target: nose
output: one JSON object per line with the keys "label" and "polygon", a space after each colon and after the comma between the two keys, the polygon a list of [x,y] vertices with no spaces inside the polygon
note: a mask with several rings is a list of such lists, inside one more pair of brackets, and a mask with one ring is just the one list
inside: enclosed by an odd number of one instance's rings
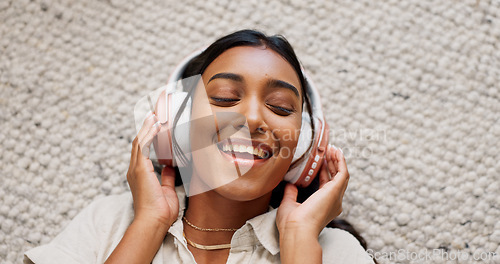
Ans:
{"label": "nose", "polygon": [[262,103],[259,102],[257,98],[253,98],[247,101],[243,106],[242,113],[246,118],[248,126],[249,132],[252,134],[257,132],[260,133],[265,133],[269,128],[265,120],[264,113],[265,108]]}

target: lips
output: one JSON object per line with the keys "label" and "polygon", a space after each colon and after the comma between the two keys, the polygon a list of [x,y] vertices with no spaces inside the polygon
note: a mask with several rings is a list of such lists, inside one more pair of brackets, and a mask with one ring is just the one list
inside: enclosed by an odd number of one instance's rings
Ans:
{"label": "lips", "polygon": [[262,142],[252,140],[238,139],[226,139],[216,144],[219,150],[226,158],[228,158],[234,162],[238,162],[238,164],[252,162],[262,162],[268,160],[273,154],[272,148],[268,145]]}

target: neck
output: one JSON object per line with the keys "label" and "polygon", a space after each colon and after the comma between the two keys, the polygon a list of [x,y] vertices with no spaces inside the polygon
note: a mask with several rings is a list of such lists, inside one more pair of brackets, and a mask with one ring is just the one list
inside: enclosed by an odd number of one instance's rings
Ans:
{"label": "neck", "polygon": [[185,215],[188,220],[195,225],[204,228],[239,228],[244,225],[246,221],[268,211],[269,201],[272,193],[270,193],[251,201],[237,201],[228,199],[222,196],[215,191],[213,190],[204,193],[189,197],[189,205],[186,211]]}
{"label": "neck", "polygon": [[[269,207],[269,203],[271,196],[271,192],[265,195],[250,201],[237,201],[229,199],[221,195],[214,190],[206,192],[189,197],[188,209],[186,209],[185,216],[191,223],[198,227],[205,228],[224,228],[237,229],[241,227],[250,219],[267,212]],[[184,223],[184,228],[187,238],[199,244],[207,245],[222,244],[229,244],[235,231],[226,231],[210,232],[197,230]]]}

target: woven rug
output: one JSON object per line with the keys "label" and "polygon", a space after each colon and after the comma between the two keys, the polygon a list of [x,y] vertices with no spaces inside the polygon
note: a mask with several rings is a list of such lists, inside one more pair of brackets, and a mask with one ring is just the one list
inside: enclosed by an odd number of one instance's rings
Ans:
{"label": "woven rug", "polygon": [[126,177],[132,141],[135,136],[133,109],[136,102],[147,93],[165,84],[173,68],[184,56],[226,34],[244,28],[255,28],[270,34],[282,34],[293,44],[302,63],[320,91],[327,120],[331,128],[331,142],[345,150],[351,178],[345,199],[342,217],[350,221],[367,240],[370,253],[381,263],[500,263],[500,0],[432,1],[391,0],[331,1],[219,1],[32,0],[0,0],[0,263],[20,263],[24,251],[52,240],[74,216],[96,197],[128,192]]}

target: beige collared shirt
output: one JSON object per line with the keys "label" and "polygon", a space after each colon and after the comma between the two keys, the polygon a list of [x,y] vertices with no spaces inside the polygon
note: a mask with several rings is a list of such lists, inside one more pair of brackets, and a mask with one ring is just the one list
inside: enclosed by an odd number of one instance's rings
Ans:
{"label": "beige collared shirt", "polygon": [[[118,244],[133,219],[134,213],[131,193],[104,197],[96,200],[78,214],[62,232],[49,244],[37,247],[25,252],[24,263],[35,263],[39,264],[50,263],[104,263],[107,258]],[[280,263],[279,235],[275,222],[277,209],[272,209],[266,213],[249,220],[246,224],[236,231],[231,241],[231,249],[227,263]],[[323,250],[323,263],[334,263],[339,264],[374,263],[354,237],[347,232],[339,229],[325,228],[318,237]],[[176,188],[181,207],[177,221],[171,226],[159,250],[153,260],[152,264],[171,263],[196,263],[192,254],[188,249],[183,233],[182,218],[185,206],[185,193],[183,187]]]}

